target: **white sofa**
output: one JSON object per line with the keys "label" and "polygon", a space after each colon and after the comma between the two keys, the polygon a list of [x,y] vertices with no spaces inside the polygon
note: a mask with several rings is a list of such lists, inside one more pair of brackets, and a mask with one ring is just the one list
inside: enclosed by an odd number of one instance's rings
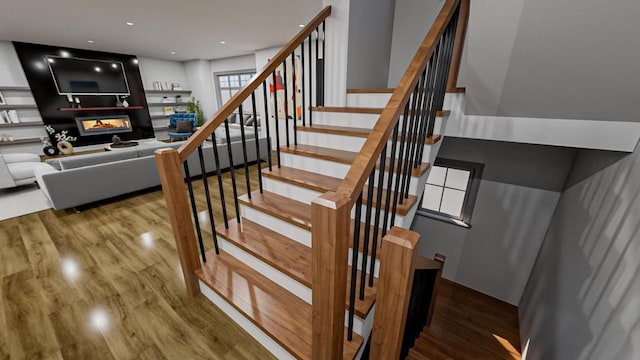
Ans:
{"label": "white sofa", "polygon": [[13,187],[35,183],[36,179],[34,172],[36,168],[43,166],[38,155],[23,153],[19,154],[0,154],[0,189],[12,188]]}

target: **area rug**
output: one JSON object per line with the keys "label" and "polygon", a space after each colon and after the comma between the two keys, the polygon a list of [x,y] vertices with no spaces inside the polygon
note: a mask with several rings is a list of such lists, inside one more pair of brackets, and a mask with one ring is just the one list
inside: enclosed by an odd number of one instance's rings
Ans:
{"label": "area rug", "polygon": [[0,190],[0,221],[28,214],[52,208],[51,204],[42,191],[35,185],[22,186],[10,189],[4,189]]}

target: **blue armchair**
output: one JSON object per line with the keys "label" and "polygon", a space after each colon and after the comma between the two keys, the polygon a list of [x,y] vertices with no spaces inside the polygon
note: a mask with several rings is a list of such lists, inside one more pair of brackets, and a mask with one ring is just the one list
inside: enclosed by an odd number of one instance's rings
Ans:
{"label": "blue armchair", "polygon": [[171,141],[178,140],[182,140],[187,138],[192,135],[195,131],[197,126],[197,114],[193,113],[179,113],[170,115],[169,127],[176,130],[168,133],[168,135]]}

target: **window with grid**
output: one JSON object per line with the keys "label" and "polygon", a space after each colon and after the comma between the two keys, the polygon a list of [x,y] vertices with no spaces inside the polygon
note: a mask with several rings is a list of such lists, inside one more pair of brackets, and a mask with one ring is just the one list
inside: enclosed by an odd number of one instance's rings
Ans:
{"label": "window with grid", "polygon": [[245,71],[247,72],[234,73],[220,74],[216,75],[218,95],[218,106],[221,106],[227,101],[242,87],[249,83],[250,79],[252,78],[255,73],[254,71]]}
{"label": "window with grid", "polygon": [[420,213],[426,216],[450,222],[464,226],[470,226],[472,212],[479,187],[483,164],[438,158],[431,170],[425,186],[425,190],[421,203]]}

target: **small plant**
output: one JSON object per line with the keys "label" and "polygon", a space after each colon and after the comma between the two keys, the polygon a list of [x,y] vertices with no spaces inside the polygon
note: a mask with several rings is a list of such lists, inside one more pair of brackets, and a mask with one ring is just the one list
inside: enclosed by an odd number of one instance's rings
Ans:
{"label": "small plant", "polygon": [[204,115],[200,105],[200,101],[198,100],[194,97],[192,97],[190,101],[187,104],[187,113],[193,113],[197,114],[197,125],[198,127],[203,125],[205,121]]}

